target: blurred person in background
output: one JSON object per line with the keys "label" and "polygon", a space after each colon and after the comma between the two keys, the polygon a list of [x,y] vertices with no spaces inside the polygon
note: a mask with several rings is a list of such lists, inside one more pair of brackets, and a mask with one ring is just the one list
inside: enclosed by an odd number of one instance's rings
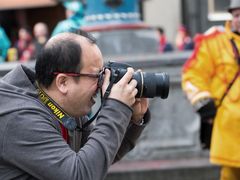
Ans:
{"label": "blurred person in background", "polygon": [[185,26],[181,25],[178,29],[175,41],[175,44],[178,51],[191,50],[194,48],[194,43],[187,30]]}
{"label": "blurred person in background", "polygon": [[30,29],[26,27],[21,27],[18,32],[18,39],[16,43],[15,42],[15,46],[17,49],[18,53],[18,57],[19,61],[23,62],[33,60],[35,52],[35,47],[32,39],[32,35]]}
{"label": "blurred person in background", "polygon": [[232,0],[228,9],[228,10],[232,15],[232,20],[226,22],[225,29],[214,27],[210,28],[205,34],[197,36],[195,39],[195,49],[192,55],[183,67],[182,86],[184,91],[196,111],[200,116],[202,123],[209,127],[213,126],[212,136],[210,130],[209,137],[210,141],[206,141],[210,147],[210,162],[214,164],[222,166],[221,173],[221,180],[240,180],[240,114],[240,75],[240,8],[240,0]]}
{"label": "blurred person in background", "polygon": [[52,32],[51,36],[53,36],[59,33],[64,32],[68,32],[74,29],[78,29],[83,25],[84,21],[83,22],[84,12],[84,6],[81,2],[77,1],[73,1],[71,2],[64,2],[63,4],[66,10],[66,19],[59,22]]}
{"label": "blurred person in background", "polygon": [[159,34],[159,51],[160,53],[173,51],[173,47],[172,44],[167,41],[167,37],[166,37],[164,29],[162,27],[158,27],[157,29]]}
{"label": "blurred person in background", "polygon": [[47,41],[49,37],[48,28],[47,24],[43,22],[39,22],[35,24],[33,29],[34,39],[33,44],[34,42],[35,50],[35,57],[38,54]]}
{"label": "blurred person in background", "polygon": [[0,63],[4,62],[6,58],[7,54],[7,52],[11,44],[11,43],[7,35],[2,27],[0,25]]}

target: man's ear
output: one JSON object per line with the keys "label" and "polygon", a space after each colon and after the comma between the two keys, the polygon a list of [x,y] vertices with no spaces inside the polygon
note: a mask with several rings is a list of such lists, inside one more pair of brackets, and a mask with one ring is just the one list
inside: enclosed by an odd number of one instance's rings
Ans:
{"label": "man's ear", "polygon": [[67,75],[63,74],[58,74],[56,77],[55,81],[57,89],[61,92],[61,93],[66,94],[68,90],[68,88],[67,84],[69,83],[69,79]]}

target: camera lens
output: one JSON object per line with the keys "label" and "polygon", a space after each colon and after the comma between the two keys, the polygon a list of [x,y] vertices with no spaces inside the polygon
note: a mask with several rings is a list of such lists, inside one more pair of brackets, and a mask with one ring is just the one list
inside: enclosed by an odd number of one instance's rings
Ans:
{"label": "camera lens", "polygon": [[147,98],[160,97],[165,100],[168,96],[169,92],[169,76],[165,73],[153,73],[139,72],[135,72],[133,78],[137,80],[137,85],[138,93],[136,97],[145,97]]}
{"label": "camera lens", "polygon": [[157,83],[156,81],[156,94],[157,92],[156,96],[160,96],[162,99],[166,99],[168,97],[169,91],[169,75],[168,75],[165,73],[156,73],[155,75]]}
{"label": "camera lens", "polygon": [[[160,97],[165,100],[168,96],[169,92],[169,75],[163,72],[159,73],[151,73],[139,71],[135,72],[134,71],[133,77],[137,82],[137,87],[138,93],[136,96],[137,98],[141,97],[150,98],[156,97]],[[128,67],[132,67],[130,65],[123,63],[111,62],[111,61],[107,64],[106,68],[110,69],[111,70],[111,74],[110,81],[113,76],[114,76],[114,83],[116,83],[126,74],[127,70]]]}

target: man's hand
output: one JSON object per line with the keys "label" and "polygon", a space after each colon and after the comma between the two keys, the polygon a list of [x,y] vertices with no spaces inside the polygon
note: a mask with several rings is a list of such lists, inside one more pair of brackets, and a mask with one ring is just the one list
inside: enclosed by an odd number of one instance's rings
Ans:
{"label": "man's hand", "polygon": [[[133,68],[128,68],[126,74],[115,84],[113,86],[110,93],[109,98],[115,99],[118,100],[127,105],[130,107],[135,103],[136,99],[135,97],[137,93],[138,92],[136,88],[137,84],[137,81],[133,79],[132,78],[134,72]],[[105,71],[105,75],[104,82],[102,88],[104,94],[109,84],[110,76],[110,72],[107,68]]]}
{"label": "man's hand", "polygon": [[140,121],[143,119],[144,115],[146,112],[149,106],[149,102],[147,98],[137,98],[136,101],[132,107],[133,108],[133,112],[132,119],[131,119],[133,123],[138,124],[139,124],[139,120]]}

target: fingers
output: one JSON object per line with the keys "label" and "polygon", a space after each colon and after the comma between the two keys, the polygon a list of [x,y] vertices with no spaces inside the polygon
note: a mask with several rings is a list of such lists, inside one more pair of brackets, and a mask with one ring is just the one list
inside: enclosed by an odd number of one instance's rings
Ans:
{"label": "fingers", "polygon": [[102,87],[103,94],[104,94],[108,86],[110,81],[110,77],[111,73],[109,69],[105,69],[104,79]]}
{"label": "fingers", "polygon": [[132,90],[132,93],[135,97],[137,95],[138,91],[136,87],[137,85],[137,81],[134,79],[132,79],[129,84],[128,86],[130,93]]}
{"label": "fingers", "polygon": [[133,109],[132,121],[135,122],[136,122],[143,118],[143,117],[147,110],[149,106],[149,102],[147,98],[136,98],[136,101],[132,107]]}
{"label": "fingers", "polygon": [[140,102],[141,100],[141,98],[136,98],[136,102]]}
{"label": "fingers", "polygon": [[[131,107],[135,102],[135,97],[137,94],[138,90],[136,89],[137,83],[138,82],[134,79],[132,79],[132,77],[134,72],[133,68],[128,68],[126,73],[124,75],[118,82],[114,84],[111,90],[109,97],[110,98],[116,99]],[[107,85],[107,83],[104,84]]]}
{"label": "fingers", "polygon": [[121,84],[128,84],[132,78],[132,77],[134,73],[134,72],[133,68],[127,68],[127,72],[125,74],[120,80],[118,83]]}

